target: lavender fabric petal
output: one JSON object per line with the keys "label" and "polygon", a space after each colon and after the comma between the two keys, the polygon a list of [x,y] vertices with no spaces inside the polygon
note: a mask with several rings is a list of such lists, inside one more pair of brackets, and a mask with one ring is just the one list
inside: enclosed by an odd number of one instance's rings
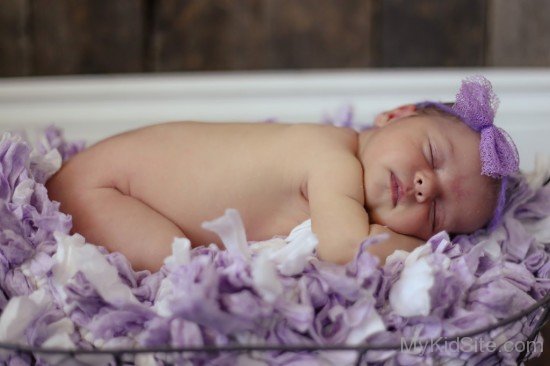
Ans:
{"label": "lavender fabric petal", "polygon": [[381,283],[383,280],[383,274],[382,270],[379,266],[380,262],[379,258],[369,253],[367,248],[373,245],[383,245],[384,235],[380,235],[376,237],[369,238],[361,244],[359,251],[353,261],[346,266],[346,274],[355,279],[355,282],[364,289],[368,289],[373,293],[379,290]]}
{"label": "lavender fabric petal", "polygon": [[201,329],[198,324],[194,322],[176,318],[171,321],[170,326],[170,333],[172,341],[171,344],[176,347],[191,346],[201,346],[205,344],[205,340],[203,339],[203,335]]}
{"label": "lavender fabric petal", "polygon": [[34,283],[28,279],[20,268],[16,268],[7,272],[4,278],[3,289],[8,297],[30,295],[35,289]]}
{"label": "lavender fabric petal", "polygon": [[354,278],[346,276],[346,268],[342,266],[336,265],[328,262],[316,261],[318,260],[312,262],[314,270],[311,274],[311,277],[315,275],[328,291],[337,293],[343,299],[350,301],[355,301],[358,297],[360,288]]}
{"label": "lavender fabric petal", "polygon": [[58,151],[64,162],[85,148],[85,141],[81,140],[72,142],[64,140],[63,134],[61,130],[52,125],[45,129],[43,137],[40,142],[38,146],[38,150],[41,151],[46,155],[50,151]]}
{"label": "lavender fabric petal", "polygon": [[21,236],[10,230],[5,230],[4,232],[0,232],[0,250],[5,259],[13,265],[20,265],[31,256],[34,251],[34,249],[30,243]]}
{"label": "lavender fabric petal", "polygon": [[142,331],[145,323],[154,317],[154,313],[145,307],[133,304],[129,304],[120,308],[115,308],[108,312],[101,312],[94,316],[88,324],[86,325],[95,338],[99,338],[106,340],[111,338],[137,334]]}
{"label": "lavender fabric petal", "polygon": [[[40,313],[36,318],[35,318],[30,326],[26,329],[25,334],[30,345],[40,346],[46,343],[52,344],[52,337],[55,336],[55,332],[53,328],[57,328],[57,330],[62,330],[65,336],[74,331],[74,325],[70,320],[65,318],[64,313],[58,309],[50,308]],[[72,345],[72,342],[66,342],[68,343]]]}
{"label": "lavender fabric petal", "polygon": [[12,140],[10,134],[4,134],[0,142],[0,174],[5,178],[4,190],[0,196],[5,199],[11,198],[15,186],[21,175],[24,174],[25,165],[27,164],[31,150],[28,145],[15,136]]}
{"label": "lavender fabric petal", "polygon": [[486,285],[471,291],[468,297],[468,301],[471,309],[489,312],[502,319],[512,315],[517,311],[514,309],[524,309],[534,304],[535,300],[529,295],[522,291],[512,284],[505,280],[502,279],[493,281]]}
{"label": "lavender fabric petal", "polygon": [[131,290],[133,294],[140,302],[148,305],[152,305],[159,292],[162,279],[159,271],[157,274],[149,275],[139,280],[139,286]]}
{"label": "lavender fabric petal", "polygon": [[61,167],[62,163],[62,156],[59,151],[54,149],[49,151],[43,155],[39,154],[35,151],[31,154],[30,161],[30,167],[34,172],[34,180],[38,183],[43,184]]}
{"label": "lavender fabric petal", "polygon": [[214,269],[202,263],[198,265],[190,264],[190,265],[173,274],[170,278],[174,284],[174,290],[178,294],[174,294],[169,303],[169,307],[173,314],[195,322],[206,327],[212,328],[221,333],[229,333],[241,330],[250,329],[254,328],[254,322],[242,317],[232,316],[223,310],[217,298],[220,293],[219,285],[220,281],[218,275]]}
{"label": "lavender fabric petal", "polygon": [[310,304],[297,301],[299,299],[289,298],[279,298],[274,307],[278,313],[286,320],[289,327],[300,332],[306,331],[311,325],[315,316],[314,310]]}
{"label": "lavender fabric petal", "polygon": [[65,286],[64,291],[64,296],[66,296],[62,303],[66,304],[69,309],[68,316],[77,324],[83,326],[90,323],[93,319],[95,315],[99,314],[102,309],[108,308],[109,304],[99,293],[95,287],[88,280],[82,272],[77,272],[72,279],[70,283]]}
{"label": "lavender fabric petal", "polygon": [[468,331],[469,330],[481,328],[497,322],[497,318],[492,313],[480,310],[467,310],[464,308],[458,308],[455,312],[454,316],[443,323],[443,334],[446,336],[450,336]]}
{"label": "lavender fabric petal", "polygon": [[337,298],[334,297],[329,299],[326,305],[316,314],[311,334],[315,342],[322,345],[329,344],[340,344],[344,342],[347,336],[347,330],[343,323],[343,311],[342,304],[339,303]]}
{"label": "lavender fabric petal", "polygon": [[[172,319],[163,317],[155,317],[149,321],[146,328],[144,330],[140,335],[136,337],[140,346],[145,348],[149,348],[169,345],[174,337],[171,333],[171,326],[170,326]],[[176,336],[176,338],[180,336]]]}
{"label": "lavender fabric petal", "polygon": [[305,288],[309,303],[315,308],[320,308],[324,306],[328,301],[328,295],[326,290],[325,292],[325,284],[316,276],[311,276],[310,273],[306,273],[300,280]]}

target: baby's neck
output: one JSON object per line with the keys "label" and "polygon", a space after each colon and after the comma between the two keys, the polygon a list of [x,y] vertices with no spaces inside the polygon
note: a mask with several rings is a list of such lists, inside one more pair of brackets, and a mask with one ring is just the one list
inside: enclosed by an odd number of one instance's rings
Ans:
{"label": "baby's neck", "polygon": [[358,136],[358,144],[357,157],[362,164],[364,165],[365,161],[364,160],[364,151],[376,129],[377,128],[373,128],[371,129],[365,130],[359,133]]}

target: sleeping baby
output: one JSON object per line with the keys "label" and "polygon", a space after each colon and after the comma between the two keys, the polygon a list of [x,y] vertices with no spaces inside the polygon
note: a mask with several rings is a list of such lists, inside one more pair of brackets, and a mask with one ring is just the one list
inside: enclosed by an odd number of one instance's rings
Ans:
{"label": "sleeping baby", "polygon": [[288,234],[292,228],[310,218],[313,231],[318,239],[317,254],[320,259],[345,264],[355,256],[361,244],[369,235],[389,233],[385,241],[367,249],[383,260],[396,249],[412,250],[443,229],[451,234],[468,233],[484,227],[491,228],[497,224],[501,214],[507,177],[518,170],[517,151],[506,133],[492,124],[497,102],[488,80],[479,77],[464,80],[453,106],[431,102],[406,105],[376,116],[375,127],[359,132],[346,128],[325,125],[174,122],[155,125],[131,131],[103,140],[70,159],[46,184],[50,197],[61,203],[60,210],[72,216],[74,232],[80,233],[90,242],[124,254],[136,269],[158,270],[171,252],[171,243],[175,237],[187,237],[194,246],[215,244],[222,246],[218,237],[200,226],[202,222],[221,216],[227,208],[236,208],[242,217],[248,240],[255,241]]}

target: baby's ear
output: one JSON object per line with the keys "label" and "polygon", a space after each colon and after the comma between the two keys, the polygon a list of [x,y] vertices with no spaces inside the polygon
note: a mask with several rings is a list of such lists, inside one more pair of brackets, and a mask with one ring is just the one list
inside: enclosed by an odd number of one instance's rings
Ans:
{"label": "baby's ear", "polygon": [[412,115],[416,112],[416,106],[413,104],[406,104],[408,105],[403,105],[397,108],[378,114],[375,119],[374,124],[377,127],[383,127],[387,125],[391,121],[398,118],[406,117]]}

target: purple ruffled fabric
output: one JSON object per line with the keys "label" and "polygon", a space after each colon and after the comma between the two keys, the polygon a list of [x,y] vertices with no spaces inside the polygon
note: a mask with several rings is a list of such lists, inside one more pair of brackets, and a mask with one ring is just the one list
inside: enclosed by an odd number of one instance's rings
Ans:
{"label": "purple ruffled fabric", "polygon": [[[491,232],[483,231],[450,239],[446,232],[439,233],[411,253],[396,251],[381,268],[376,258],[362,249],[346,267],[318,261],[314,255],[316,240],[307,222],[295,228],[287,238],[275,238],[262,242],[248,243],[238,212],[229,209],[222,218],[205,223],[203,227],[218,233],[227,249],[222,251],[213,245],[191,249],[188,239],[175,239],[172,253],[159,273],[134,272],[125,257],[88,243],[78,234],[70,236],[71,218],[59,211],[59,205],[49,200],[44,183],[60,166],[61,162],[81,150],[84,145],[65,142],[59,130],[49,128],[35,149],[21,137],[5,134],[0,144],[0,341],[40,347],[59,347],[74,349],[169,346],[173,347],[234,344],[275,345],[395,344],[442,337],[477,329],[506,318],[542,299],[550,288],[550,207],[549,164],[540,165],[532,176],[514,176],[508,187],[508,200],[501,224]],[[371,365],[423,365],[465,360],[481,365],[514,364],[522,349],[511,347],[532,333],[536,313],[528,318],[474,337],[469,344],[436,346],[426,348],[367,351],[364,361]],[[161,365],[163,361],[201,365],[338,365],[353,364],[357,355],[353,352],[333,352],[318,350],[308,352],[200,353],[140,355],[130,360],[140,365]],[[80,355],[77,360],[95,365],[114,364],[111,355]],[[8,364],[29,364],[28,356],[11,352],[0,352],[1,362]],[[36,355],[39,364],[55,364],[62,361],[62,355]],[[539,354],[543,346],[539,335],[532,345],[532,357]],[[381,236],[364,242],[362,248],[380,244]],[[483,348],[491,340],[496,348]]]}
{"label": "purple ruffled fabric", "polygon": [[440,102],[428,101],[415,104],[419,108],[424,108],[432,106],[458,118],[475,131],[480,133],[480,157],[482,165],[482,174],[496,178],[501,178],[516,174],[519,170],[519,156],[516,146],[505,130],[494,125],[494,120],[499,103],[499,99],[493,90],[490,81],[481,75],[475,75],[463,80],[452,107]]}

